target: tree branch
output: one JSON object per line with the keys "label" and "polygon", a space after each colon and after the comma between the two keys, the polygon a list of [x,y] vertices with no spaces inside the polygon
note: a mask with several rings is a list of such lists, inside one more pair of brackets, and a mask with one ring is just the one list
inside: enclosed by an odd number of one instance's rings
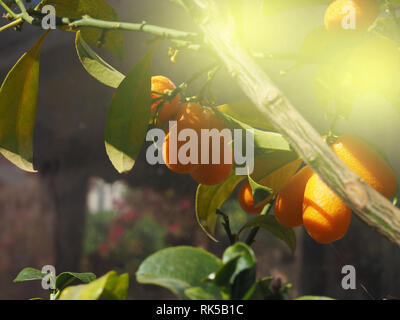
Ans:
{"label": "tree branch", "polygon": [[220,22],[223,16],[220,12],[216,0],[182,0],[183,5],[193,17],[203,32],[207,41],[213,48],[246,95],[250,98],[257,108],[275,127],[288,141],[292,147],[350,207],[360,219],[383,234],[391,241],[400,245],[400,210],[393,206],[391,202],[386,199],[362,180],[344,165],[322,139],[318,133],[301,115],[292,105],[290,101],[285,97],[261,68],[255,62],[248,52],[235,42],[229,30],[224,30]]}
{"label": "tree branch", "polygon": [[1,0],[0,0],[0,4],[12,18],[17,19],[18,19],[18,15],[11,10],[10,7],[9,7]]}

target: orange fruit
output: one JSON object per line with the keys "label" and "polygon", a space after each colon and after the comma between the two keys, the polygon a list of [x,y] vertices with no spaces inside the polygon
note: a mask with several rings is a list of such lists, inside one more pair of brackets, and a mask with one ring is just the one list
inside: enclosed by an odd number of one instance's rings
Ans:
{"label": "orange fruit", "polygon": [[[166,133],[168,134],[165,136],[162,148],[163,158],[166,165],[169,169],[177,173],[188,173],[194,170],[198,165],[199,164],[191,163],[182,163],[179,159],[179,151],[181,147],[186,143],[182,141],[177,141],[176,149],[170,145],[170,133]],[[170,156],[171,151],[176,153],[176,160],[172,160]]]}
{"label": "orange fruit", "polygon": [[[191,163],[183,164],[179,159],[179,151],[183,145],[185,145],[189,141],[189,137],[184,141],[178,141],[179,133],[185,129],[191,129],[195,130],[196,134],[200,136],[202,126],[205,126],[207,119],[206,112],[200,104],[196,103],[187,103],[182,106],[177,113],[176,117],[176,125],[169,129],[172,130],[176,130],[176,137],[174,137],[177,141],[176,148],[170,149],[170,144],[171,132],[167,133],[164,139],[163,148],[163,158],[165,163],[169,169],[177,173],[189,173],[199,166],[197,163]],[[172,164],[170,152],[176,153],[175,161]],[[200,154],[198,153],[199,158],[200,160]]]}
{"label": "orange fruit", "polygon": [[[303,220],[304,226],[312,238],[321,243],[328,243],[340,239],[346,234],[351,218],[351,209],[321,180],[317,174],[313,174],[308,182],[304,193],[303,212]],[[369,145],[357,137],[347,134],[339,137],[331,147],[334,152],[343,163],[351,170],[385,197],[390,198],[394,195],[397,187],[397,183],[395,175],[393,171],[386,161],[379,156]]]}
{"label": "orange fruit", "polygon": [[[204,157],[210,162],[207,164],[201,164],[202,158],[202,142],[204,143],[202,136],[202,129],[213,129],[222,130],[226,128],[223,121],[218,118],[210,108],[204,107],[197,103],[187,103],[180,108],[176,116],[176,126],[171,127],[169,132],[164,139],[163,148],[163,158],[168,168],[177,173],[189,173],[198,183],[206,185],[214,185],[220,183],[228,177],[233,167],[232,161],[229,163],[225,160],[224,151],[232,153],[232,149],[230,145],[230,140],[225,139],[221,136],[219,140],[220,144],[219,150],[220,154],[217,163],[213,163],[213,156],[217,149],[213,142],[214,138],[209,140],[209,148]],[[189,137],[184,141],[177,141],[176,150],[170,150],[171,136],[172,130],[176,130],[178,137],[180,132],[185,129],[193,129],[197,135],[197,163],[192,163],[184,164],[179,159],[179,153],[184,145],[189,142]],[[176,164],[171,163],[171,151],[176,152]],[[210,137],[213,138],[213,132]]]}
{"label": "orange fruit", "polygon": [[[226,129],[225,123],[216,116],[212,109],[208,108],[204,108],[205,122],[201,127],[201,129],[217,129],[219,132],[210,132],[208,138],[209,146],[207,154],[203,154],[202,145],[207,142],[205,136],[201,135],[201,139],[199,139],[199,159],[203,158],[208,159],[208,164],[202,163],[193,171],[190,174],[194,180],[203,185],[215,185],[224,181],[230,174],[233,168],[233,151],[230,144],[232,139],[231,135],[225,139],[221,132],[222,130]],[[218,134],[219,140],[219,148],[215,144],[215,134]],[[229,155],[230,157],[226,159],[225,154]],[[219,155],[214,153],[219,152]]]}
{"label": "orange fruit", "polygon": [[303,218],[302,216],[304,193],[307,182],[313,173],[313,170],[309,166],[305,166],[292,177],[285,186],[278,194],[275,203],[274,214],[277,220],[283,225],[291,228],[301,226],[303,223]]}
{"label": "orange fruit", "polygon": [[[166,77],[162,76],[153,76],[151,79],[151,83],[152,99],[157,99],[160,95],[176,89],[175,84],[171,80]],[[163,106],[159,112],[158,117],[159,122],[162,124],[174,117],[178,110],[180,106],[180,96],[181,95],[177,94],[172,101],[164,102]],[[162,100],[156,100],[151,106],[151,115],[153,116],[155,113]],[[156,91],[158,93],[152,93]]]}
{"label": "orange fruit", "polygon": [[387,198],[391,198],[394,194],[397,188],[397,182],[395,174],[390,166],[377,152],[361,139],[349,134],[344,134],[338,138],[331,148],[343,163],[351,170],[377,191]]}
{"label": "orange fruit", "polygon": [[304,226],[309,235],[317,242],[325,244],[341,239],[347,232],[351,219],[351,210],[322,180],[317,174],[313,174],[307,183],[304,194],[303,211],[303,220]]}
{"label": "orange fruit", "polygon": [[257,214],[261,213],[266,203],[262,203],[256,206],[254,206],[254,200],[252,190],[249,181],[247,180],[241,187],[239,190],[238,196],[238,200],[241,207],[246,213],[253,214]]}
{"label": "orange fruit", "polygon": [[365,31],[374,21],[377,17],[379,13],[379,6],[377,0],[334,0],[328,7],[325,13],[324,19],[324,23],[326,28],[329,32],[336,32],[340,31],[353,30],[351,29],[344,29],[342,23],[347,17],[351,20],[351,13],[354,12],[355,30],[360,31]]}

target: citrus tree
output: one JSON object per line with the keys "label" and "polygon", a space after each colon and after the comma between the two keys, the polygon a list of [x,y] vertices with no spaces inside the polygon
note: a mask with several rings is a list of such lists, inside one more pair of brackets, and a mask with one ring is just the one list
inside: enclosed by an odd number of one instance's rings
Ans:
{"label": "citrus tree", "polygon": [[[266,230],[282,240],[294,251],[297,245],[293,228],[303,225],[310,236],[319,243],[329,243],[342,238],[348,230],[352,213],[396,244],[400,244],[400,212],[391,201],[397,188],[395,175],[385,156],[378,147],[350,134],[338,135],[335,123],[349,116],[356,96],[372,91],[384,96],[396,109],[400,103],[397,85],[400,73],[400,55],[398,50],[400,26],[395,7],[400,1],[356,0],[317,0],[259,1],[265,18],[287,10],[322,5],[326,7],[323,27],[311,31],[304,40],[300,54],[283,58],[296,60],[296,67],[317,63],[321,71],[314,80],[317,97],[333,124],[323,132],[318,132],[310,125],[258,64],[257,58],[280,58],[271,54],[257,52],[246,42],[243,1],[189,0],[173,0],[194,20],[198,33],[170,29],[146,23],[120,22],[112,6],[104,0],[44,0],[33,6],[26,6],[22,0],[0,1],[10,21],[0,31],[13,27],[19,29],[25,22],[41,28],[54,22],[58,29],[76,33],[75,44],[80,61],[88,73],[104,85],[116,88],[105,121],[105,151],[118,173],[131,172],[145,140],[153,141],[167,167],[177,173],[190,175],[199,184],[196,196],[196,215],[198,224],[210,238],[216,241],[214,230],[220,215],[231,245],[220,259],[200,249],[182,247],[165,249],[147,258],[136,273],[139,282],[157,284],[168,288],[181,298],[200,299],[214,298],[250,299],[287,298],[287,287],[271,286],[272,278],[255,281],[255,255],[250,247],[260,229]],[[37,102],[40,51],[49,31],[45,31],[32,48],[20,58],[5,79],[0,91],[0,152],[10,161],[23,170],[34,172],[32,140]],[[170,43],[169,55],[173,62],[182,51],[190,50],[209,58],[210,66],[203,70],[193,70],[193,76],[177,86],[165,76],[152,76],[152,56],[161,41]],[[149,52],[125,75],[103,60],[95,51],[94,47],[105,49],[119,57],[123,54],[123,31],[141,32],[149,35]],[[252,132],[253,142],[238,142],[236,138],[219,140],[221,149],[187,145],[190,135],[175,143],[173,137],[187,134],[187,128],[200,136],[203,130]],[[227,72],[247,96],[248,101],[216,106],[211,83],[218,72]],[[240,183],[238,201],[245,212],[257,215],[245,224],[238,234],[233,234],[230,227],[229,214],[221,211],[221,207],[233,194]],[[51,294],[53,298],[89,298],[94,283],[90,277],[89,284],[71,288],[59,287]],[[125,277],[112,274],[98,280],[107,296],[121,297],[119,287],[127,288]],[[254,168],[227,160],[240,147],[246,147],[254,150]],[[197,163],[178,156],[190,152],[200,157],[217,158],[216,162]],[[39,271],[25,270],[16,280],[21,281],[44,278]],[[203,76],[207,77],[197,95],[189,96],[187,89]],[[241,232],[247,229],[252,229],[245,239]],[[245,173],[236,174],[241,166]]]}

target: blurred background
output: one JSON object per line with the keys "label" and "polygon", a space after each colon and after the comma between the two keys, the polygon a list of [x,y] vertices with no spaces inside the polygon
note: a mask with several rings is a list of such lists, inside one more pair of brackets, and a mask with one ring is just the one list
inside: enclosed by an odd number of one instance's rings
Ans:
{"label": "blurred background", "polygon": [[[173,295],[164,289],[135,283],[134,275],[141,261],[155,251],[169,246],[186,245],[201,247],[220,256],[227,244],[222,228],[217,229],[218,244],[208,239],[197,225],[194,208],[196,185],[189,177],[172,173],[163,166],[151,166],[147,164],[143,153],[131,173],[122,175],[116,173],[106,155],[103,138],[105,117],[113,91],[99,83],[84,71],[74,50],[74,34],[57,30],[50,34],[43,47],[41,59],[39,102],[34,140],[34,162],[39,174],[24,173],[0,157],[0,299],[23,299],[48,296],[38,283],[13,284],[12,281],[21,269],[28,266],[40,269],[45,264],[55,265],[57,272],[70,271],[92,271],[99,276],[111,269],[131,274],[130,299],[173,299]],[[346,299],[378,299],[389,296],[400,297],[400,249],[354,217],[347,237],[331,245],[319,245],[310,239],[300,227],[297,231],[298,247],[294,256],[279,240],[261,231],[254,247],[258,262],[258,277],[273,275],[293,284],[292,296],[311,294]],[[259,12],[260,1],[246,1],[246,11],[252,18],[248,26],[248,39],[256,49],[265,52],[294,53],[298,51],[307,32],[323,23],[323,6],[291,11],[267,18]],[[380,146],[386,153],[397,175],[400,171],[400,156],[398,145],[400,115],[384,98],[377,95],[368,95],[358,99],[348,121],[339,122],[339,131],[357,134]],[[312,87],[313,75],[319,71],[317,66],[308,66],[284,73],[293,64],[289,61],[269,60],[259,62],[300,111],[322,133],[330,126],[316,100]],[[123,21],[146,22],[178,29],[196,31],[191,19],[178,7],[165,0],[129,1],[111,1]],[[176,63],[171,63],[167,55],[169,45],[161,44],[154,58],[153,73],[167,76],[178,84],[209,64],[208,58],[197,53],[183,52]],[[22,32],[8,30],[0,34],[0,76],[1,82],[22,54],[28,50],[38,38],[42,31],[24,24]],[[125,37],[125,55],[122,61],[101,50],[97,50],[107,61],[126,74],[147,50],[145,34],[126,32]],[[245,98],[226,72],[220,72],[215,80],[213,91],[219,104],[237,101]],[[347,264],[355,265],[357,273],[357,289],[345,291],[341,286],[341,268]],[[234,197],[224,205],[233,222],[233,229],[238,228],[249,218],[239,207]]]}

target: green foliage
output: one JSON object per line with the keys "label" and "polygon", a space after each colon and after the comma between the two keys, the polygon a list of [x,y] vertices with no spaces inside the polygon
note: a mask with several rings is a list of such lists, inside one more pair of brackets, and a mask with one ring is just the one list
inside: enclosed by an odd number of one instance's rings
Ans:
{"label": "green foliage", "polygon": [[34,268],[27,267],[20,271],[16,278],[13,281],[14,283],[30,281],[35,280],[42,280],[46,275],[46,274],[41,272],[41,271]]}
{"label": "green foliage", "polygon": [[68,287],[61,292],[58,299],[61,300],[97,300],[101,299],[114,300],[126,300],[129,284],[129,277],[127,273],[119,275],[114,271],[110,271],[105,275],[98,279],[86,284]]}
{"label": "green foliage", "polygon": [[249,101],[241,101],[239,102],[217,106],[217,110],[224,114],[222,115],[228,116],[234,119],[241,119],[242,122],[252,127],[261,129],[265,130],[274,131],[275,129],[273,125],[267,121],[254,105]]}
{"label": "green foliage", "polygon": [[98,212],[94,214],[87,213],[87,219],[85,231],[84,252],[89,254],[93,252],[97,249],[99,245],[105,241],[108,230],[108,224],[116,215],[116,213],[111,211],[112,212]]}
{"label": "green foliage", "polygon": [[[111,5],[105,0],[43,0],[39,6],[40,7],[44,5],[52,5],[56,8],[57,16],[61,17],[80,18],[84,15],[88,15],[94,18],[110,21],[119,21],[119,17]],[[109,51],[121,58],[123,57],[124,47],[124,39],[122,31],[116,30],[103,31],[98,28],[86,28],[80,28],[82,33],[82,37],[91,44]]]}
{"label": "green foliage", "polygon": [[139,283],[153,284],[161,286],[170,290],[181,299],[187,299],[185,292],[188,288],[199,287],[209,294],[218,299],[218,293],[214,285],[202,282],[201,279],[213,272],[221,265],[221,260],[204,250],[183,246],[171,248],[161,250],[144,260],[136,273],[136,278]]}
{"label": "green foliage", "polygon": [[79,30],[76,35],[75,46],[80,60],[87,72],[100,82],[106,85],[114,88],[118,88],[118,87],[125,77],[125,76],[110,65],[106,62],[98,55],[94,52],[81,36],[81,32]]}
{"label": "green foliage", "polygon": [[225,181],[218,185],[213,186],[199,185],[196,194],[196,215],[198,223],[206,234],[215,241],[217,241],[214,236],[215,228],[218,216],[216,212],[231,195],[233,191],[240,181],[244,179],[244,176],[237,176],[233,171],[230,176]]}
{"label": "green foliage", "polygon": [[[283,138],[281,134],[275,132],[256,129],[245,123],[233,117],[221,112],[218,108],[214,109],[218,116],[224,120],[229,129],[241,129],[243,133],[241,134],[244,138],[246,130],[253,130],[254,134],[254,145],[255,153],[261,154],[266,153],[273,151],[291,151],[289,143]],[[245,145],[246,141],[243,138],[243,150],[245,150]]]}
{"label": "green foliage", "polygon": [[253,198],[254,202],[254,206],[257,206],[267,199],[272,193],[273,195],[273,189],[270,188],[266,186],[261,185],[256,182],[249,176],[248,178],[250,186],[252,190]]}
{"label": "green foliage", "polygon": [[287,284],[282,286],[281,280],[279,278],[275,279],[271,277],[266,277],[256,282],[253,286],[247,293],[244,299],[247,300],[288,300],[291,288],[291,284]]}
{"label": "green foliage", "polygon": [[223,265],[214,273],[210,274],[206,279],[218,286],[222,291],[223,295],[235,300],[243,297],[254,284],[256,275],[255,264],[256,261],[254,253],[250,247],[241,242],[237,242],[225,251],[222,259]]}
{"label": "green foliage", "polygon": [[282,285],[280,279],[266,278],[256,281],[256,260],[253,250],[246,244],[238,242],[226,249],[221,260],[202,250],[188,247],[178,247],[161,250],[145,260],[140,267],[136,275],[138,282],[158,285],[169,289],[181,299],[203,300],[224,299],[258,299],[262,300],[279,299],[289,299],[290,284]]}
{"label": "green foliage", "polygon": [[15,165],[23,170],[30,172],[35,172],[33,165],[33,135],[36,113],[39,83],[39,60],[42,44],[48,33],[46,31],[30,50],[21,57],[8,74],[0,89],[0,153]]}
{"label": "green foliage", "polygon": [[88,283],[96,279],[96,275],[90,272],[86,273],[65,272],[63,272],[56,277],[56,289],[58,290],[62,290],[65,288],[75,280],[78,280],[84,283]]}
{"label": "green foliage", "polygon": [[285,227],[279,223],[273,215],[261,215],[251,220],[244,226],[240,232],[247,228],[259,227],[263,229],[268,231],[278,238],[284,241],[289,247],[294,254],[296,247],[296,237],[293,229]]}
{"label": "green foliage", "polygon": [[122,173],[130,171],[133,167],[142,145],[145,139],[150,118],[151,92],[152,58],[154,48],[140,60],[121,83],[114,94],[107,116],[105,134],[105,143],[107,153],[112,163],[118,172]]}

